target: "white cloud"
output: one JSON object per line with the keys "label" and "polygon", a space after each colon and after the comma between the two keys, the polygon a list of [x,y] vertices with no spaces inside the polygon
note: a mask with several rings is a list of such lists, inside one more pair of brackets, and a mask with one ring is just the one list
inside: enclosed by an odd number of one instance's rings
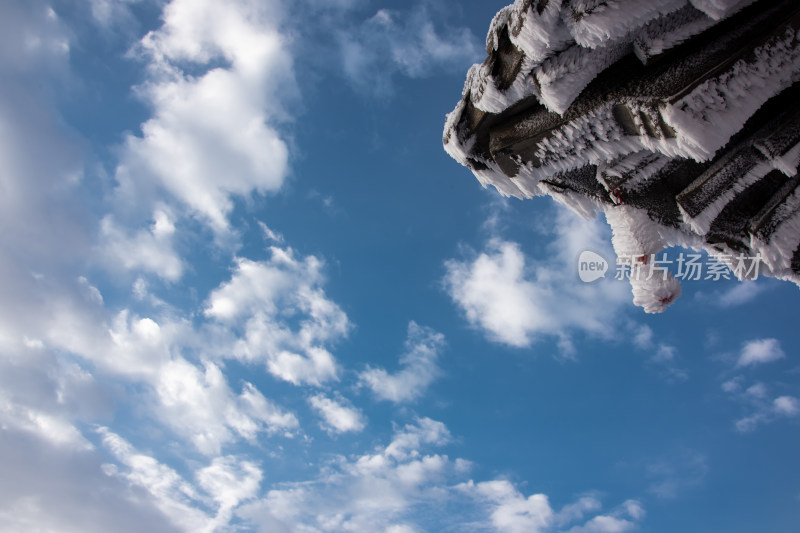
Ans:
{"label": "white cloud", "polygon": [[461,485],[461,490],[473,492],[477,497],[484,500],[492,506],[491,523],[495,531],[503,531],[511,533],[537,533],[549,530],[554,520],[554,513],[549,503],[547,496],[542,494],[535,494],[526,498],[509,482],[505,480],[497,480],[474,484]]}
{"label": "white cloud", "polygon": [[636,524],[626,519],[602,515],[593,518],[584,525],[569,529],[570,533],[623,533],[637,528]]}
{"label": "white cloud", "polygon": [[145,489],[153,499],[153,503],[169,518],[172,523],[184,531],[211,533],[227,527],[236,507],[257,496],[263,475],[261,470],[255,463],[233,456],[215,457],[208,466],[198,468],[195,472],[196,485],[183,478],[179,473],[150,456],[139,452],[126,440],[106,428],[99,428],[103,443],[120,464],[104,464],[107,475],[122,477],[134,485]]}
{"label": "white cloud", "polygon": [[27,269],[47,273],[69,264],[83,260],[90,242],[90,225],[83,181],[84,148],[79,137],[65,125],[58,113],[54,95],[61,92],[49,90],[55,86],[67,91],[72,84],[69,72],[70,31],[49,5],[41,1],[23,2],[4,2],[0,8],[0,104],[0,244],[5,249],[15,249],[13,260],[24,262]]}
{"label": "white cloud", "polygon": [[472,260],[451,260],[446,262],[445,285],[451,297],[463,312],[470,323],[484,332],[492,340],[515,347],[527,347],[543,336],[554,336],[564,341],[578,331],[602,338],[611,338],[620,325],[619,319],[630,297],[626,283],[607,280],[592,284],[581,283],[577,275],[577,258],[582,250],[594,250],[607,257],[613,257],[607,238],[608,229],[597,219],[587,222],[559,208],[556,221],[557,235],[539,261],[525,256],[518,244],[497,238],[490,240],[485,250]]}
{"label": "white cloud", "polygon": [[460,491],[470,495],[490,508],[489,522],[493,531],[515,533],[541,533],[559,530],[563,527],[578,523],[569,529],[569,533],[620,533],[638,528],[638,522],[642,520],[646,514],[641,504],[634,500],[628,500],[609,514],[599,514],[582,523],[586,515],[598,512],[601,508],[600,501],[593,497],[582,497],[575,503],[566,505],[558,513],[552,508],[546,495],[542,494],[534,494],[526,497],[507,480],[495,480],[481,483],[468,482],[455,487]]}
{"label": "white cloud", "polygon": [[195,474],[198,484],[207,494],[211,495],[218,507],[213,526],[208,528],[213,531],[228,524],[233,514],[233,510],[243,502],[255,498],[258,494],[263,474],[257,465],[253,462],[242,460],[232,456],[216,457],[209,466],[201,469]]}
{"label": "white cloud", "polygon": [[[206,162],[181,160],[182,153],[163,155],[186,180],[174,196],[204,217],[190,202],[193,191],[203,190],[224,216],[228,196],[275,189],[286,174],[285,147],[269,124],[284,120],[279,88],[292,74],[285,50],[261,50],[258,32],[229,32],[244,43],[230,58],[212,54],[207,65],[165,52],[149,55],[150,77],[140,91],[155,112],[142,137],[130,138],[122,149],[117,204],[109,207],[101,197],[103,186],[94,172],[85,172],[85,162],[101,158],[89,152],[94,145],[70,129],[58,110],[62,99],[80,102],[97,80],[76,80],[70,69],[70,41],[82,25],[70,29],[44,1],[0,2],[0,230],[0,248],[15,252],[0,255],[0,466],[0,529],[4,531],[201,531],[215,521],[226,522],[235,498],[222,484],[227,471],[240,490],[254,485],[246,461],[229,464],[213,457],[194,487],[179,476],[176,469],[197,470],[191,443],[211,456],[242,439],[260,446],[262,436],[295,431],[298,420],[245,382],[232,391],[220,361],[237,339],[234,325],[205,322],[201,310],[178,310],[162,302],[157,315],[146,311],[147,281],[139,277],[140,302],[127,302],[115,286],[101,294],[93,282],[108,278],[94,268],[126,269],[177,281],[186,266],[173,248],[186,214],[157,188],[169,189],[170,177],[156,176],[159,140],[179,142],[183,134],[202,157],[215,157],[201,142],[228,153],[230,162],[250,168],[250,174],[214,174],[212,184],[185,167]],[[126,444],[109,429],[100,434],[121,465],[101,464],[106,454],[95,446],[98,436],[85,430],[96,425],[136,426],[136,438],[162,452],[161,444],[173,445],[183,454],[172,458],[182,465],[172,468]],[[304,298],[308,327],[297,332],[311,337],[297,343],[315,348],[321,336],[319,316],[332,316],[312,288]],[[246,27],[269,27],[266,44],[278,42],[274,17],[238,17]],[[242,16],[243,3],[212,6],[217,16],[229,8]],[[230,142],[250,141],[232,148],[223,144],[232,122],[237,123]],[[88,9],[70,10],[70,22],[89,15]],[[213,65],[229,61],[229,69],[222,68],[214,86]],[[234,109],[202,108],[197,105],[225,105],[227,100]],[[95,1],[96,15],[101,19],[104,2]],[[104,217],[95,209],[113,209]],[[218,89],[238,89],[220,96]],[[208,67],[210,77],[196,73]],[[238,502],[251,496],[238,492]],[[224,171],[241,172],[235,165]]]}
{"label": "white cloud", "polygon": [[0,390],[0,429],[7,431],[9,427],[31,433],[56,446],[78,451],[94,449],[91,443],[84,438],[80,430],[63,418],[53,414],[14,403],[3,397]]}
{"label": "white cloud", "polygon": [[164,279],[171,281],[177,281],[182,275],[184,266],[182,261],[173,248],[173,239],[175,232],[174,220],[167,211],[159,209],[154,212],[152,224],[148,230],[140,230],[134,235],[127,235],[125,230],[116,225],[111,215],[104,217],[101,224],[102,251],[112,263],[120,266],[129,271],[135,271],[139,270],[155,274]]}
{"label": "white cloud", "polygon": [[653,361],[662,363],[666,363],[674,361],[677,351],[677,349],[673,346],[661,344],[658,348],[656,352],[653,356]]}
{"label": "white cloud", "polygon": [[745,379],[741,375],[724,382],[721,389],[743,406],[744,416],[736,420],[734,425],[737,431],[743,433],[752,432],[761,425],[771,423],[780,418],[800,415],[800,402],[794,396],[786,395],[775,397],[770,394],[770,388],[764,382],[757,382],[745,387]]}
{"label": "white cloud", "polygon": [[724,382],[721,387],[723,391],[729,393],[733,393],[737,392],[741,390],[742,382],[744,378],[740,376],[738,376]]}
{"label": "white cloud", "polygon": [[[293,384],[319,384],[336,379],[338,365],[326,346],[346,336],[350,327],[346,314],[333,302],[327,298],[321,286],[323,279],[321,271],[322,263],[312,255],[298,260],[292,250],[271,247],[271,258],[261,263],[238,258],[231,280],[222,284],[210,294],[204,312],[206,316],[230,327],[238,327],[241,323],[242,334],[230,349],[231,354],[246,362],[265,362],[270,373]],[[292,328],[292,323],[298,323],[299,327]]]}
{"label": "white cloud", "polygon": [[[348,457],[337,457],[321,467],[319,475],[311,480],[290,482],[270,491],[260,500],[242,506],[237,515],[255,528],[268,531],[316,533],[346,531],[356,533],[461,530],[486,530],[501,533],[526,532],[554,532],[578,523],[591,522],[602,507],[597,499],[584,497],[557,512],[552,509],[546,494],[525,496],[508,480],[495,480],[476,483],[462,478],[466,471],[463,460],[432,452],[430,448],[443,446],[450,441],[449,430],[440,422],[424,418],[397,429],[390,443],[365,454]],[[639,502],[629,501],[605,516],[638,523],[645,516]],[[459,512],[453,513],[450,505],[458,505]]]}
{"label": "white cloud", "polygon": [[199,495],[194,487],[186,481],[173,469],[161,463],[153,457],[140,453],[126,440],[102,426],[98,431],[106,447],[121,464],[128,468],[123,473],[115,466],[111,465],[104,468],[109,475],[120,475],[134,485],[143,488],[151,495],[156,506],[181,530],[208,531],[211,518],[196,505]]}
{"label": "white cloud", "polygon": [[644,325],[639,325],[636,329],[633,339],[634,346],[638,348],[643,350],[651,348],[653,344],[653,340],[654,334],[652,329],[648,326]]}
{"label": "white cloud", "polygon": [[274,231],[261,221],[258,221],[258,224],[264,236],[265,240],[274,242],[278,244],[281,244],[285,241],[282,235]]}
{"label": "white cloud", "polygon": [[[443,424],[429,419],[419,419],[416,424],[408,425],[397,431],[390,444],[363,455],[350,458],[338,457],[322,469],[318,479],[288,483],[279,489],[270,490],[260,501],[243,506],[238,515],[263,530],[286,532],[331,532],[346,531],[361,533],[414,528],[415,508],[422,507],[435,511],[445,500],[447,488],[443,481],[456,470],[456,463],[441,455],[424,453],[425,448],[442,444],[449,435]],[[454,517],[448,516],[449,526]]]}
{"label": "white cloud", "polygon": [[416,400],[421,396],[440,373],[437,360],[444,345],[444,336],[429,328],[423,327],[411,322],[408,327],[408,337],[406,341],[406,352],[400,359],[401,369],[392,375],[382,368],[368,368],[359,375],[360,381],[370,389],[374,395],[381,399],[399,403]]}
{"label": "white cloud", "polygon": [[740,282],[727,291],[719,295],[716,300],[717,304],[723,307],[731,307],[745,304],[752,301],[766,290],[767,286],[763,283],[751,282]]}
{"label": "white cloud", "polygon": [[774,408],[776,412],[782,415],[790,417],[800,415],[800,402],[797,398],[789,396],[783,396],[776,398],[773,402]]}
{"label": "white cloud", "polygon": [[750,396],[754,398],[759,398],[759,399],[767,397],[767,387],[762,383],[756,383],[746,389],[745,394]]}
{"label": "white cloud", "polygon": [[245,383],[242,391],[237,397],[232,393],[220,368],[208,362],[203,372],[185,360],[177,359],[166,364],[160,369],[156,386],[159,403],[157,410],[159,416],[174,430],[183,434],[203,453],[208,455],[219,454],[224,444],[234,441],[237,436],[254,442],[260,432],[288,432],[298,427],[298,421],[293,414],[285,412],[270,402],[251,383]]}
{"label": "white cloud", "polygon": [[132,488],[123,480],[107,476],[101,468],[101,457],[93,450],[57,447],[32,435],[6,427],[0,431],[0,489],[0,530],[10,532],[55,531],[67,533],[101,533],[112,531],[131,533],[146,531],[155,533],[179,531],[154,504],[137,488]]}
{"label": "white cloud", "polygon": [[359,432],[363,430],[366,425],[365,417],[361,411],[351,405],[347,405],[343,399],[333,400],[321,394],[317,394],[309,398],[308,401],[311,406],[319,415],[323,421],[322,427],[331,434],[337,434],[349,432]]}
{"label": "white cloud", "polygon": [[[660,366],[663,375],[665,380],[670,383],[682,382],[688,380],[688,372],[684,369],[679,367],[676,363],[678,351],[676,347],[665,344],[658,344],[653,354],[650,358],[651,362]],[[636,345],[636,338],[634,342]]]}
{"label": "white cloud", "polygon": [[107,30],[113,29],[116,31],[125,30],[126,25],[130,25],[134,23],[135,19],[130,11],[130,4],[138,3],[143,0],[89,0],[91,10],[91,14],[95,22],[103,28]]}
{"label": "white cloud", "polygon": [[584,496],[574,503],[565,505],[554,517],[556,524],[563,525],[573,523],[582,520],[584,516],[588,513],[599,511],[602,507],[600,500],[593,496]]}
{"label": "white cloud", "polygon": [[749,341],[745,343],[741,351],[737,364],[738,367],[747,366],[752,366],[775,361],[784,358],[785,354],[781,348],[778,340],[773,338],[768,338]]}
{"label": "white cloud", "polygon": [[[232,197],[275,191],[280,188],[288,172],[288,148],[274,125],[284,117],[283,102],[294,82],[290,55],[286,53],[286,43],[278,28],[279,13],[273,3],[242,0],[222,3],[209,0],[174,0],[164,7],[163,26],[143,37],[139,50],[150,66],[150,78],[138,88],[139,95],[153,108],[153,116],[141,125],[142,136],[128,136],[116,175],[122,201],[136,205],[163,189],[212,227],[218,235],[229,233],[228,215],[233,207]],[[191,73],[192,65],[206,71],[198,75]]]}
{"label": "white cloud", "polygon": [[643,519],[646,515],[646,511],[640,501],[634,500],[627,500],[621,506],[625,513],[633,519],[638,521]]}
{"label": "white cloud", "polygon": [[407,11],[381,9],[375,15],[363,22],[360,27],[338,33],[344,73],[358,89],[385,94],[392,92],[391,79],[396,73],[415,78],[427,77],[442,71],[465,71],[470,64],[477,61],[484,52],[480,41],[466,28],[455,28],[445,25],[438,27],[434,22],[431,10],[424,4],[418,4]]}

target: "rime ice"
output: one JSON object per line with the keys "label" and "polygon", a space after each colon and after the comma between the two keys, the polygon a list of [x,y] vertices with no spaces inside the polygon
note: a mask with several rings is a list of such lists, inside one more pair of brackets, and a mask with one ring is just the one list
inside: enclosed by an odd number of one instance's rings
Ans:
{"label": "rime ice", "polygon": [[[588,218],[602,211],[613,230],[613,244],[618,257],[650,256],[669,246],[680,246],[723,256],[759,255],[764,258],[764,274],[800,283],[800,177],[800,4],[793,0],[518,0],[495,15],[487,37],[487,60],[469,70],[461,100],[447,118],[443,139],[446,152],[473,172],[483,186],[492,185],[503,195],[521,198],[548,195]],[[634,302],[649,312],[660,312],[680,295],[679,282],[671,278],[633,285]]]}

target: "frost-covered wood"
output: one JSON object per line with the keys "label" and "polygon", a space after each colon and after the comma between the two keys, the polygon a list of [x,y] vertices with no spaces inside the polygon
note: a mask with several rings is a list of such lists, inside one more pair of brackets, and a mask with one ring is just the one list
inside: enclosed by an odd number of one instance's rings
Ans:
{"label": "frost-covered wood", "polygon": [[[460,102],[446,120],[443,146],[452,157],[471,169],[483,186],[494,185],[503,195],[524,198],[548,194],[587,218],[603,211],[614,232],[613,246],[620,257],[644,256],[674,245],[731,255],[762,253],[765,264],[760,273],[800,283],[800,193],[797,189],[800,152],[800,5],[796,0],[519,0],[497,13],[487,36],[487,60],[470,68]],[[681,292],[675,280],[668,279],[654,285],[634,286],[635,302],[649,312],[661,311]]]}

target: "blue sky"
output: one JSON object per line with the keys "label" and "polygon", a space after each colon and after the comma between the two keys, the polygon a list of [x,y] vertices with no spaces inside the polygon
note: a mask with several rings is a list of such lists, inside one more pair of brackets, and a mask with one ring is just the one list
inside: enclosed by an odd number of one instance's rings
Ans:
{"label": "blue sky", "polygon": [[587,285],[577,279],[577,256],[588,249],[611,259],[610,232],[604,220],[585,221],[548,200],[511,201],[483,188],[440,147],[444,118],[457,102],[468,66],[483,59],[484,31],[503,2],[264,0],[93,0],[79,1],[0,1],[0,463],[0,529],[5,531],[534,532],[794,531],[800,519],[800,400],[796,286],[773,280],[684,282],[683,296],[663,315],[647,315],[632,305],[629,285],[609,277]]}

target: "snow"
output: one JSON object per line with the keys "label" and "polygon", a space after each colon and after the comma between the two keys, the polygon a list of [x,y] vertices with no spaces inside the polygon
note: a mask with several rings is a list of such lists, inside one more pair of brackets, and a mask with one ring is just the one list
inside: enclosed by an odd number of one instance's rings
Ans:
{"label": "snow", "polygon": [[649,269],[644,265],[637,265],[631,271],[631,284],[634,305],[641,307],[647,313],[653,314],[662,312],[678,298],[682,292],[680,282],[669,273],[665,279],[656,274],[649,278]]}
{"label": "snow", "polygon": [[651,0],[573,0],[570,4],[570,9],[562,11],[562,15],[577,43],[584,47],[593,48],[600,46],[610,41],[621,39],[646,23],[658,17],[680,9],[686,5],[686,0],[661,0],[655,2]]}
{"label": "snow", "polygon": [[691,6],[688,5],[681,9],[652,21],[635,37],[633,43],[634,51],[639,59],[646,64],[653,58],[682,43],[691,37],[698,34],[714,25],[717,21]]}
{"label": "snow", "polygon": [[536,62],[540,62],[554,53],[567,47],[573,39],[561,17],[562,0],[549,0],[540,13],[532,3],[525,9],[525,1],[517,0],[514,5],[509,24],[511,41],[530,58]]}
{"label": "snow", "polygon": [[[722,36],[670,73],[686,88],[671,96],[642,93],[625,94],[586,92],[587,86],[610,66],[633,53],[645,66],[754,2],[750,0],[554,0],[538,3],[519,0],[496,14],[487,37],[488,61],[470,68],[460,102],[446,120],[444,136],[445,151],[470,169],[484,187],[492,185],[503,195],[524,198],[547,195],[587,219],[602,211],[613,231],[612,245],[619,258],[649,257],[672,245],[734,256],[738,251],[723,242],[706,242],[711,226],[732,200],[777,168],[791,180],[800,167],[800,116],[790,116],[774,128],[775,133],[757,136],[732,150],[727,144],[766,102],[800,81],[800,34],[792,20],[780,20],[778,29],[748,51],[736,43],[736,33]],[[800,239],[800,192],[788,190],[782,202],[766,215],[768,225],[749,236],[751,251],[764,257],[764,272],[800,283],[800,277],[791,270],[791,260]],[[624,201],[663,188],[653,181],[668,178],[674,167],[700,173],[688,187],[682,177],[673,213],[656,222],[641,205],[658,207],[665,198],[633,207]],[[635,303],[649,312],[660,312],[680,295],[680,285],[674,278],[631,280]],[[503,131],[481,129],[480,114],[467,117],[467,99],[475,109],[496,116],[525,100],[529,115],[502,123]],[[518,72],[503,72],[505,84],[491,74],[505,34],[522,55]],[[505,151],[500,166],[486,150],[486,134],[500,146],[519,146],[510,166]],[[587,165],[594,166],[598,188],[585,183]],[[676,159],[715,164],[669,166]],[[476,131],[483,131],[480,152],[476,153]],[[777,11],[765,11],[763,20],[775,20]],[[702,61],[712,61],[708,70],[697,70]],[[720,64],[719,56],[728,52],[732,60]],[[527,105],[535,99],[544,107]],[[634,270],[643,267],[631,260]]]}
{"label": "snow", "polygon": [[765,264],[776,274],[781,274],[783,279],[798,279],[798,276],[790,271],[791,258],[798,245],[797,238],[800,233],[800,190],[796,190],[787,197],[775,210],[771,218],[777,225],[770,235],[764,235],[761,231],[754,234],[751,240],[751,247],[761,255]]}
{"label": "snow", "polygon": [[690,0],[692,5],[705,13],[710,17],[718,21],[723,19],[737,12],[747,6],[755,2],[755,0]]}
{"label": "snow", "polygon": [[707,160],[730,139],[733,134],[741,129],[745,122],[769,99],[800,80],[800,33],[789,26],[781,35],[774,37],[754,51],[752,58],[740,59],[728,70],[696,87],[693,91],[665,109],[662,114],[668,124],[678,131],[682,143],[688,147],[695,147],[700,160]]}
{"label": "snow", "polygon": [[[476,108],[486,112],[495,113],[501,112],[515,103],[527,97],[538,93],[537,87],[529,76],[518,75],[511,85],[503,91],[498,88],[498,83],[491,74],[488,66],[482,65],[479,70],[481,75],[473,77],[474,83],[471,87],[471,99]],[[534,63],[528,58],[524,58],[519,72],[531,72]]]}
{"label": "snow", "polygon": [[544,60],[541,64],[534,68],[532,74],[536,79],[540,94],[540,101],[550,110],[562,114],[577,97],[586,86],[601,72],[632,51],[628,41],[619,41],[600,48],[585,48],[576,44]]}
{"label": "snow", "polygon": [[[710,169],[698,178],[695,183],[703,181],[702,185],[707,185],[714,188],[706,193],[711,196],[704,199],[705,208],[695,216],[691,216],[685,209],[679,196],[678,206],[684,220],[698,235],[705,235],[709,230],[711,225],[727,204],[748,187],[766,175],[773,168],[769,161],[761,160],[754,156],[752,151],[744,150],[734,155],[733,159],[739,159],[744,165],[726,160],[721,161],[715,168]],[[749,167],[746,171],[741,172],[743,168]]]}

